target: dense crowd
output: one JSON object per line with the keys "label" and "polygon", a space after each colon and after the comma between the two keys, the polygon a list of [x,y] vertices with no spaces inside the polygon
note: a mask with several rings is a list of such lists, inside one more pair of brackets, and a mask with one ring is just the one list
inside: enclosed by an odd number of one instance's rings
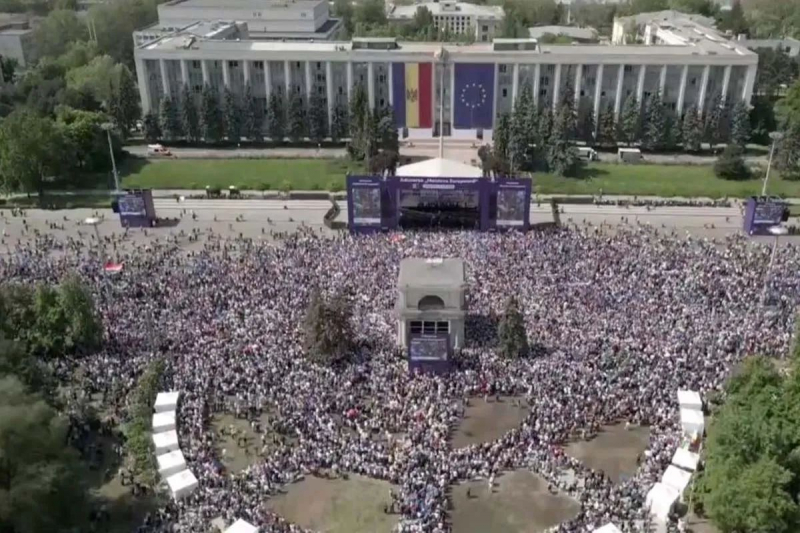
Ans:
{"label": "dense crowd", "polygon": [[[0,279],[54,280],[77,270],[95,290],[108,338],[104,351],[80,361],[90,390],[123,399],[148,361],[160,354],[167,358],[167,388],[183,392],[178,421],[181,447],[201,486],[187,499],[165,506],[139,529],[143,532],[204,532],[213,517],[243,518],[270,532],[302,531],[266,510],[264,502],[288,483],[308,474],[340,476],[356,473],[396,483],[391,509],[401,513],[400,532],[448,532],[449,489],[457,480],[494,478],[512,469],[529,468],[580,502],[580,514],[555,529],[560,533],[585,532],[611,521],[626,532],[643,530],[645,492],[660,477],[680,440],[675,391],[681,387],[706,391],[719,388],[730,368],[748,353],[786,354],[800,281],[800,257],[793,246],[780,248],[768,279],[769,249],[734,236],[720,242],[664,235],[641,227],[612,232],[564,230],[523,234],[439,233],[326,239],[306,230],[273,244],[209,238],[202,251],[188,252],[171,243],[113,246],[125,268],[120,274],[108,275],[82,243],[40,238],[0,259]],[[411,375],[395,343],[396,322],[392,312],[401,257],[464,257],[468,271],[467,346],[456,356],[457,368],[447,376]],[[303,358],[301,326],[309,296],[316,287],[326,293],[343,291],[351,301],[359,352],[352,365],[336,371],[313,365]],[[561,445],[571,436],[588,436],[614,421],[651,426],[650,445],[635,476],[617,484],[565,454]],[[515,395],[530,406],[530,414],[519,427],[493,442],[453,450],[448,440],[470,397],[498,394]],[[283,436],[270,441],[261,460],[236,475],[223,468],[209,419],[221,410],[254,420],[268,411],[271,430]],[[521,301],[528,333],[538,357],[512,361],[498,359],[493,348],[494,325],[512,294]]]}

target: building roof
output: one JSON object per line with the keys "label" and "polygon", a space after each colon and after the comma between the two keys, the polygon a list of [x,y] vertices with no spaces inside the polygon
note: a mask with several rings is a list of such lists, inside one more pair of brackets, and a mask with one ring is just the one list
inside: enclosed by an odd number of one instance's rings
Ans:
{"label": "building roof", "polygon": [[421,2],[413,5],[401,6],[394,6],[390,11],[388,15],[388,19],[412,19],[419,8],[424,7],[428,9],[434,16],[453,15],[473,16],[482,19],[489,19],[502,20],[504,17],[504,11],[502,7],[498,6],[491,6],[479,5],[463,2],[451,1],[433,1]]}
{"label": "building roof", "polygon": [[405,258],[400,261],[400,271],[398,281],[399,286],[426,287],[455,288],[462,287],[465,282],[465,262],[459,258]]}
{"label": "building roof", "polygon": [[639,14],[623,17],[618,17],[614,20],[625,23],[632,22],[639,25],[652,22],[689,21],[711,28],[715,28],[715,19],[697,14],[689,14],[674,10],[662,10],[662,11],[639,13]]}
{"label": "building roof", "polygon": [[552,25],[532,27],[528,29],[530,37],[538,39],[547,34],[556,35],[564,35],[575,39],[590,40],[597,39],[598,35],[597,30],[591,27],[579,27]]}
{"label": "building roof", "polygon": [[250,9],[273,10],[290,8],[294,9],[299,8],[303,8],[310,9],[319,4],[325,2],[325,0],[173,0],[161,5],[176,8],[209,8],[232,9]]}
{"label": "building roof", "polygon": [[458,161],[439,158],[431,159],[398,167],[395,174],[401,177],[436,177],[459,178],[471,178],[482,177],[482,170]]}

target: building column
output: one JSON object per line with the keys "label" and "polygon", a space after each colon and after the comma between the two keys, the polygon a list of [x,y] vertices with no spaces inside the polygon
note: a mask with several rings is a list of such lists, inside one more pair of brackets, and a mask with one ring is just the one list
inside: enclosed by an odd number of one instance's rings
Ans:
{"label": "building column", "polygon": [[203,83],[204,86],[210,86],[210,78],[207,64],[206,60],[200,60]]}
{"label": "building column", "polygon": [[228,60],[222,60],[223,84],[226,89],[230,89],[230,66]]}
{"label": "building column", "polygon": [[181,78],[183,85],[189,87],[188,60],[180,60]]}
{"label": "building column", "polygon": [[312,84],[311,65],[311,61],[305,61],[305,75],[306,97],[309,102],[312,94]]}
{"label": "building column", "polygon": [[678,97],[676,107],[677,116],[682,118],[685,101],[686,84],[688,80],[688,76],[689,66],[684,64],[682,71],[680,84]]}
{"label": "building column", "polygon": [[451,135],[454,128],[454,121],[455,99],[455,63],[451,62],[449,64],[449,70],[450,86],[449,90],[450,94],[450,104],[449,121],[451,125]]}
{"label": "building column", "polygon": [[499,63],[494,63],[494,80],[493,95],[492,110],[492,114],[493,126],[497,121],[497,103],[499,96]]}
{"label": "building column", "polygon": [[289,60],[284,60],[284,75],[285,89],[287,97],[287,103],[291,93],[291,68]]}
{"label": "building column", "polygon": [[757,65],[749,65],[747,69],[741,97],[745,104],[749,106],[754,88],[756,77]]}
{"label": "building column", "polygon": [[375,106],[375,95],[374,72],[374,63],[371,61],[367,63],[368,67],[367,69],[368,81],[368,94],[369,108],[374,110]]}
{"label": "building column", "polygon": [[145,70],[145,61],[139,58],[135,58],[135,65],[140,96],[143,117],[150,111],[150,104],[149,89],[147,81],[147,74]]}
{"label": "building column", "polygon": [[264,74],[265,92],[265,96],[268,102],[271,96],[272,90],[271,73],[270,64],[268,60],[264,60]]}
{"label": "building column", "polygon": [[639,69],[636,95],[639,105],[643,105],[643,96],[645,79],[646,71],[646,65],[642,64]]}
{"label": "building column", "polygon": [[393,69],[393,64],[389,61],[387,71],[388,69],[388,98],[389,106],[393,108],[394,100]]}
{"label": "building column", "polygon": [[539,100],[540,86],[541,68],[541,64],[537,63],[534,69],[533,92],[533,98],[534,102],[538,107]]}
{"label": "building column", "polygon": [[346,75],[347,83],[347,91],[348,103],[352,100],[353,77],[353,64],[350,60],[347,63]]}
{"label": "building column", "polygon": [[698,103],[697,107],[698,113],[702,113],[704,108],[706,94],[709,76],[710,70],[710,66],[706,65],[703,71],[700,90],[698,99]]}
{"label": "building column", "polygon": [[602,94],[604,68],[604,64],[599,64],[597,68],[595,89],[594,94],[594,110],[593,110],[595,122],[595,130],[599,122],[599,117]]}
{"label": "building column", "polygon": [[251,77],[251,64],[249,60],[243,60],[243,76],[245,88],[250,85]]}
{"label": "building column", "polygon": [[163,94],[169,96],[170,94],[170,87],[169,80],[167,75],[167,71],[166,62],[164,59],[159,59],[159,65],[161,78],[161,82]]}
{"label": "building column", "polygon": [[575,82],[574,97],[575,109],[577,110],[579,105],[580,99],[580,94],[582,82],[583,68],[583,64],[579,64],[576,69]]}
{"label": "building column", "polygon": [[560,90],[561,67],[561,63],[555,65],[554,86],[552,107],[555,112],[558,105],[558,98]]}
{"label": "building column", "polygon": [[515,109],[516,101],[518,96],[519,82],[519,63],[514,63],[512,71],[512,109]]}
{"label": "building column", "polygon": [[332,65],[330,61],[327,61],[325,65],[326,71],[326,95],[327,101],[328,121],[329,131],[332,126],[334,106],[333,86],[332,73]]}
{"label": "building column", "polygon": [[659,84],[659,97],[663,99],[664,97],[666,83],[667,71],[667,65],[662,65],[660,73]]}
{"label": "building column", "polygon": [[728,92],[731,73],[732,68],[730,64],[724,67],[724,72],[722,86],[722,92],[721,92],[723,104],[728,101]]}
{"label": "building column", "polygon": [[618,70],[616,90],[615,96],[614,111],[615,117],[619,117],[621,111],[622,99],[622,93],[624,85],[624,77],[625,65],[620,63]]}

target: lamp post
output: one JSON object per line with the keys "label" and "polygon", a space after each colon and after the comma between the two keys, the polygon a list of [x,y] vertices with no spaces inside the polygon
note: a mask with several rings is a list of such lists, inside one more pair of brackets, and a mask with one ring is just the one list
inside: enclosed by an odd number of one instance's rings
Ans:
{"label": "lamp post", "polygon": [[94,227],[95,234],[102,254],[101,261],[105,261],[106,257],[104,244],[99,233],[98,225],[102,222],[102,219],[95,217],[89,217],[84,220],[84,224]]}
{"label": "lamp post", "polygon": [[768,164],[765,177],[762,188],[761,196],[766,196],[767,187],[770,174],[770,171],[776,144],[783,138],[783,133],[778,131],[769,133],[769,136],[772,142],[769,155]]}
{"label": "lamp post", "polygon": [[765,275],[762,293],[762,307],[766,302],[767,287],[770,277],[778,246],[779,238],[788,234],[788,231],[786,227],[779,225],[769,227],[768,232],[775,237],[768,267]]}
{"label": "lamp post", "polygon": [[109,149],[111,160],[116,192],[120,191],[119,177],[115,161],[111,136],[111,131],[114,127],[113,123],[106,122],[108,123],[103,123],[101,127],[106,131]]}

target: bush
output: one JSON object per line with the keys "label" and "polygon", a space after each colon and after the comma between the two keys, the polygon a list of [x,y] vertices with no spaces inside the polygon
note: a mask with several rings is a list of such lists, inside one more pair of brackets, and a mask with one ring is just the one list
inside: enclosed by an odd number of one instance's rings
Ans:
{"label": "bush", "polygon": [[284,193],[288,194],[293,188],[291,181],[287,180],[284,180],[281,184],[280,190]]}
{"label": "bush", "polygon": [[714,167],[714,172],[717,177],[727,180],[746,180],[750,178],[751,174],[749,169],[746,165],[743,156],[743,150],[740,146],[729,144],[715,162]]}
{"label": "bush", "polygon": [[264,181],[266,182],[260,182],[258,186],[258,190],[265,191],[271,190],[272,184],[269,182]]}
{"label": "bush", "polygon": [[343,190],[344,188],[341,179],[335,178],[336,179],[332,179],[329,185],[328,190],[332,192],[339,192]]}

